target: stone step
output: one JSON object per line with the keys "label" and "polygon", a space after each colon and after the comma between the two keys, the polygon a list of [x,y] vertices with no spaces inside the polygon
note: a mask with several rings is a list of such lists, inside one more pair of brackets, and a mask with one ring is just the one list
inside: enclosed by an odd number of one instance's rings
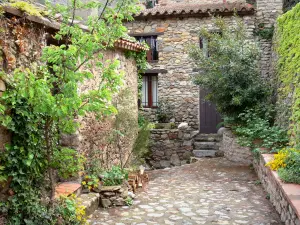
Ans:
{"label": "stone step", "polygon": [[217,142],[195,142],[194,145],[194,149],[201,150],[208,150],[210,149],[215,150],[219,150],[219,143]]}
{"label": "stone step", "polygon": [[195,136],[194,139],[195,141],[200,142],[211,142],[216,141],[218,142],[222,140],[222,136],[217,134],[199,134]]}
{"label": "stone step", "polygon": [[193,150],[193,152],[194,156],[199,158],[206,157],[216,157],[216,155],[217,151],[215,150]]}
{"label": "stone step", "polygon": [[76,200],[79,205],[83,206],[86,216],[88,216],[92,214],[93,212],[99,208],[100,200],[100,194],[98,193],[90,192],[92,193],[82,194],[81,194]]}
{"label": "stone step", "polygon": [[81,184],[78,182],[62,182],[57,185],[55,189],[55,198],[59,198],[61,196],[69,196],[73,194],[76,194],[74,195],[79,196],[81,192]]}

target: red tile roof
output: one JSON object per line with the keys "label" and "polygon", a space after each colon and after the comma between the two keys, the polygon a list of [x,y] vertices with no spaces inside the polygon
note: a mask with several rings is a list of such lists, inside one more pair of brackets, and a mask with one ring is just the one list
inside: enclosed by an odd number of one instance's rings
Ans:
{"label": "red tile roof", "polygon": [[152,18],[159,18],[177,16],[187,16],[185,17],[194,16],[208,16],[211,14],[231,14],[236,11],[239,14],[253,14],[255,10],[251,4],[245,3],[222,3],[220,4],[174,4],[166,6],[157,6],[150,9],[146,9],[142,11],[138,14],[134,15],[135,19]]}

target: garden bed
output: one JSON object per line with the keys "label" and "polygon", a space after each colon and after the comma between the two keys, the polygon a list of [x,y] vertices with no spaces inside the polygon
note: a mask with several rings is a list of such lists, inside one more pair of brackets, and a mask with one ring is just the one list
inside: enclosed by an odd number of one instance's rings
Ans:
{"label": "garden bed", "polygon": [[294,184],[283,183],[280,179],[276,171],[272,171],[269,167],[264,166],[273,159],[273,154],[263,154],[258,161],[255,161],[254,166],[257,173],[261,181],[263,186],[270,196],[270,200],[275,207],[277,211],[280,215],[282,221],[286,224],[300,224],[300,185]]}

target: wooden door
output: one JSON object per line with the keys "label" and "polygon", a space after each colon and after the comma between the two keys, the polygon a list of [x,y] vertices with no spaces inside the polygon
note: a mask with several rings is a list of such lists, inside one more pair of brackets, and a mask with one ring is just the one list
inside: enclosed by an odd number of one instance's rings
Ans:
{"label": "wooden door", "polygon": [[208,134],[213,133],[217,133],[218,130],[217,125],[222,122],[222,120],[220,114],[217,112],[216,107],[213,103],[210,102],[205,100],[205,96],[209,93],[207,90],[203,89],[200,88],[200,106],[199,114],[200,112],[200,133]]}

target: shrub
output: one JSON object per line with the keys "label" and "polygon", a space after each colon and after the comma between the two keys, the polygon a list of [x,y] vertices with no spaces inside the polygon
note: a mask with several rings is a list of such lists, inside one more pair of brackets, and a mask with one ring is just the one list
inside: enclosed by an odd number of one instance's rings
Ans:
{"label": "shrub", "polygon": [[235,118],[247,108],[252,108],[268,99],[269,91],[268,85],[260,78],[260,73],[257,64],[260,54],[258,44],[247,39],[246,30],[243,21],[235,16],[236,26],[230,27],[226,24],[224,20],[220,18],[215,18],[215,25],[218,29],[217,32],[211,32],[206,29],[201,30],[200,35],[203,40],[203,46],[202,50],[198,45],[190,47],[190,56],[194,61],[199,72],[194,78],[194,83],[203,88],[210,90],[210,94],[207,95],[206,99],[216,104],[219,113],[225,116],[230,116]]}
{"label": "shrub", "polygon": [[113,166],[111,169],[111,170],[105,172],[103,178],[103,182],[104,186],[109,186],[120,185],[124,182],[123,181],[128,179],[128,172],[127,172],[119,167],[117,166]]}
{"label": "shrub", "polygon": [[290,183],[295,183],[300,184],[300,150],[292,148],[284,148],[276,155],[275,155],[273,160],[266,164],[266,166],[268,166],[273,170],[277,170],[279,176],[283,182]]}
{"label": "shrub", "polygon": [[[284,147],[288,142],[287,131],[277,126],[272,126],[270,121],[261,117],[255,110],[248,110],[245,112],[240,114],[238,118],[241,124],[237,126],[233,127],[234,132],[239,136],[238,143],[244,146],[251,147],[264,147],[269,148],[275,151]],[[256,140],[261,140],[261,143],[255,143]]]}
{"label": "shrub", "polygon": [[293,183],[300,184],[300,169],[296,170],[284,168],[280,168],[278,171],[278,174],[282,181],[286,183]]}

